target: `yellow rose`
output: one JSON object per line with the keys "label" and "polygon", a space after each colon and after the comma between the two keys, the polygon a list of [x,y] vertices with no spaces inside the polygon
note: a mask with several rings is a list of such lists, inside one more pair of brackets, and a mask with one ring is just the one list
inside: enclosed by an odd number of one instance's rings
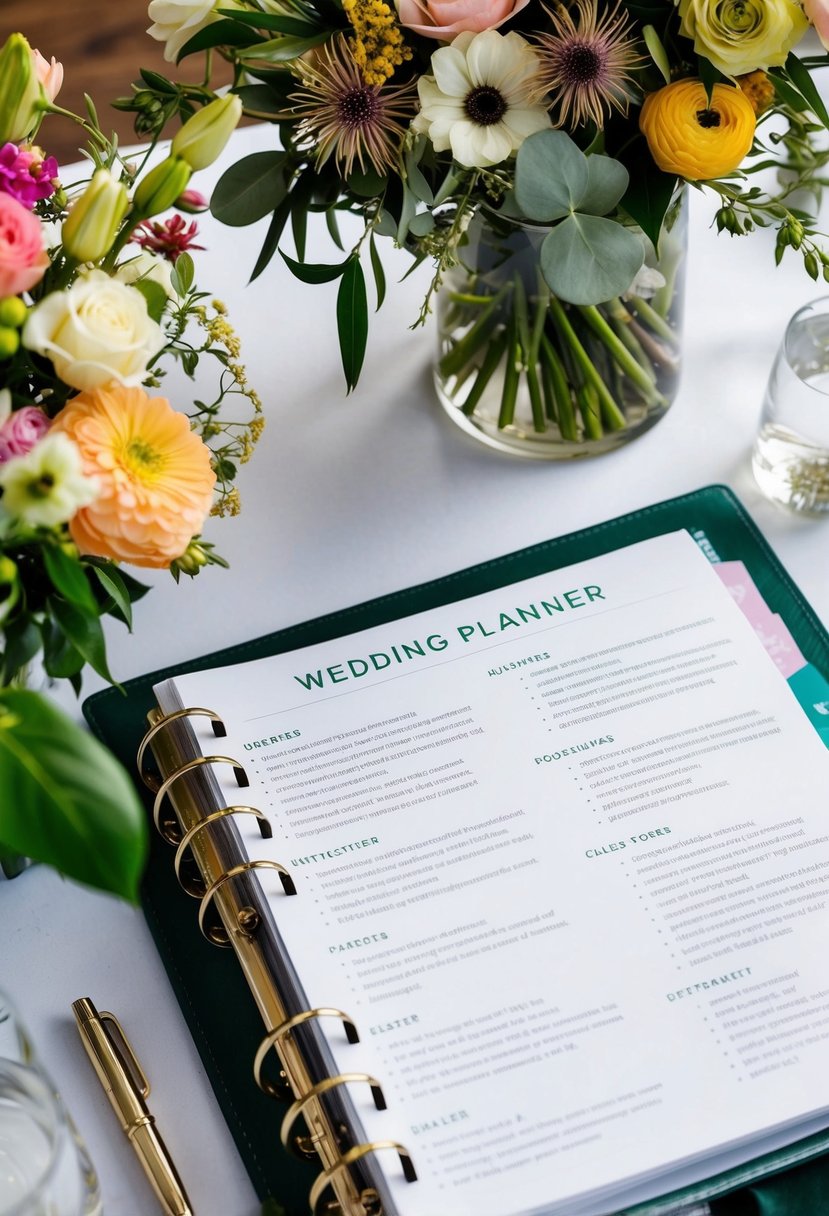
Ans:
{"label": "yellow rose", "polygon": [[749,73],[756,69],[783,65],[789,52],[810,26],[798,0],[678,0],[682,34],[693,40],[695,52],[706,58],[725,75],[733,76]]}
{"label": "yellow rose", "polygon": [[736,169],[752,146],[756,122],[755,110],[740,88],[715,84],[710,103],[703,82],[695,79],[684,79],[672,83],[646,97],[640,116],[640,127],[647,140],[652,157],[660,170],[694,181],[718,178]]}

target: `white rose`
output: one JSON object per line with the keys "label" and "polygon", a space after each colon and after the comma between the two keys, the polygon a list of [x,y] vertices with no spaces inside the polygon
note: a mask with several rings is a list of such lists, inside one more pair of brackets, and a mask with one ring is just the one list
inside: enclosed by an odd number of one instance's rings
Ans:
{"label": "white rose", "polygon": [[23,330],[22,339],[24,346],[50,359],[59,378],[74,388],[88,391],[116,381],[131,388],[140,385],[145,376],[148,362],[165,346],[166,338],[160,326],[149,317],[144,298],[139,291],[99,270],[94,270],[78,279],[68,290],[51,293],[32,309]]}
{"label": "white rose", "polygon": [[175,295],[172,285],[172,266],[168,260],[142,248],[115,267],[115,276],[118,280],[131,285],[139,281],[150,281],[159,284],[171,300]]}
{"label": "white rose", "polygon": [[148,16],[154,23],[147,31],[151,37],[166,44],[164,51],[164,59],[169,62],[175,62],[179,52],[186,42],[213,20],[214,0],[150,0],[148,8]]}

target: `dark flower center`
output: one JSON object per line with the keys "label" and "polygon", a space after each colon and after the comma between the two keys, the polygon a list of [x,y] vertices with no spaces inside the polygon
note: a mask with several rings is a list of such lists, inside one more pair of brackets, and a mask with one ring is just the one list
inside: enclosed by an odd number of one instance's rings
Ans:
{"label": "dark flower center", "polygon": [[711,108],[706,108],[696,112],[696,120],[700,126],[707,129],[718,127],[721,121],[720,113],[716,110]]}
{"label": "dark flower center", "polygon": [[583,42],[573,44],[567,47],[562,56],[562,69],[570,83],[577,84],[589,84],[595,81],[600,74],[603,64],[602,58],[598,52],[593,46]]}
{"label": "dark flower center", "polygon": [[359,128],[371,123],[376,116],[378,107],[376,92],[367,86],[353,88],[343,95],[338,104],[338,115],[341,122],[345,127],[352,129]]}
{"label": "dark flower center", "polygon": [[466,98],[465,103],[466,113],[472,121],[481,126],[488,126],[499,122],[508,109],[507,103],[498,89],[491,86],[478,86],[471,91]]}

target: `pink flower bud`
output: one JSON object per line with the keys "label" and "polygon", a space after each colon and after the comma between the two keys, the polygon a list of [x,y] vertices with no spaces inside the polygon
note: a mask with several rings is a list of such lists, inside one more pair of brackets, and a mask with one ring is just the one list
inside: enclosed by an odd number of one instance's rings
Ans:
{"label": "pink flower bud", "polygon": [[0,431],[0,464],[10,459],[25,455],[30,451],[49,429],[50,423],[44,412],[36,406],[26,406],[10,414]]}
{"label": "pink flower bud", "polygon": [[197,214],[206,211],[209,207],[209,201],[205,196],[195,189],[186,189],[175,201],[174,206],[179,210],[189,214]]}
{"label": "pink flower bud", "polygon": [[64,73],[63,65],[53,57],[49,61],[35,48],[33,52],[35,70],[38,80],[50,102],[54,101],[63,83]]}

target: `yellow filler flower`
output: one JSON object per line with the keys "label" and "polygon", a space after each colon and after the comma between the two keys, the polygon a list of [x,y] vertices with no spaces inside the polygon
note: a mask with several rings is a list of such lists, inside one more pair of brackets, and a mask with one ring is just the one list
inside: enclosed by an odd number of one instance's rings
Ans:
{"label": "yellow filler flower", "polygon": [[715,179],[729,173],[738,167],[752,146],[756,122],[754,108],[739,88],[716,84],[709,102],[704,83],[695,79],[684,79],[669,84],[646,97],[640,116],[640,127],[646,137],[653,160],[661,170],[694,181]]}

